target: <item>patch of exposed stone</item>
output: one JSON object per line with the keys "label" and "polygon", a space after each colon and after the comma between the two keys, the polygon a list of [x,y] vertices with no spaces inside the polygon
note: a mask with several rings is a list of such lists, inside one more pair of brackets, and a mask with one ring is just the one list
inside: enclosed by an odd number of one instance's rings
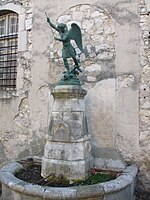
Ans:
{"label": "patch of exposed stone", "polygon": [[129,74],[123,74],[125,75],[121,75],[117,77],[117,88],[122,88],[131,87],[133,84],[135,80],[133,79],[135,79],[133,75]]}
{"label": "patch of exposed stone", "polygon": [[150,142],[150,31],[150,2],[147,0],[139,0],[139,4],[140,22],[141,39],[140,50],[140,59],[141,69],[140,90],[140,139],[139,137],[140,153],[142,159],[141,162],[140,172],[141,170],[140,176],[139,176],[142,181],[144,185],[145,189],[150,190],[150,170],[149,166],[150,160],[150,150],[149,146]]}
{"label": "patch of exposed stone", "polygon": [[13,123],[12,121],[13,125],[13,132],[16,134],[27,135],[29,132],[30,127],[31,123],[31,114],[29,105],[28,100],[29,99],[26,98],[22,99],[20,105],[19,104],[19,109],[18,113],[14,118]]}
{"label": "patch of exposed stone", "polygon": [[[115,66],[114,61],[115,57],[114,32],[114,28],[112,20],[105,10],[92,6],[86,4],[84,5],[78,5],[69,9],[58,18],[57,23],[66,23],[70,29],[72,23],[76,23],[80,26],[82,34],[84,51],[83,53],[79,50],[74,41],[71,42],[75,48],[77,53],[77,57],[79,57],[81,61],[81,65],[84,71],[81,76],[82,83],[84,83],[90,87],[99,81],[106,78],[114,78],[115,74],[114,70]],[[50,56],[51,60],[55,65],[60,66],[63,70],[63,61],[61,57],[61,51],[62,47],[60,42],[53,41],[50,46]]]}
{"label": "patch of exposed stone", "polygon": [[23,70],[23,91],[20,92],[26,93],[30,90],[31,84],[31,79],[32,79],[31,75],[32,57],[32,22],[33,16],[32,9],[32,1],[28,0],[21,0],[20,2],[26,9],[25,25],[25,29],[27,32],[27,48],[25,52],[20,52],[19,59],[20,57],[20,66]]}

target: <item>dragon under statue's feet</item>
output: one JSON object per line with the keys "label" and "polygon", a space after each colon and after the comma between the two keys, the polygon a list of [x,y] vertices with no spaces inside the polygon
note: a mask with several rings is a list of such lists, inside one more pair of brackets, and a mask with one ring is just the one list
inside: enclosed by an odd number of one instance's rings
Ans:
{"label": "dragon under statue's feet", "polygon": [[76,66],[73,70],[69,71],[65,71],[63,72],[63,76],[59,82],[58,81],[58,85],[80,85],[80,82],[78,78],[77,79],[77,75],[79,75],[79,72]]}

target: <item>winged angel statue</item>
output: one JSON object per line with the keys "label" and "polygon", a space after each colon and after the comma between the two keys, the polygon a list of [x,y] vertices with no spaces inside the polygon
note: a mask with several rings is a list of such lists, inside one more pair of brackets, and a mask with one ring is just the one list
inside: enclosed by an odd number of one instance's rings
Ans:
{"label": "winged angel statue", "polygon": [[[58,25],[56,26],[51,22],[50,18],[47,17],[47,21],[53,29],[54,29],[59,32],[60,38],[56,37],[54,37],[54,39],[62,42],[63,43],[62,56],[64,63],[64,65],[67,71],[63,73],[65,73],[64,77],[65,79],[69,79],[73,76],[79,75],[79,72],[83,72],[82,71],[80,68],[80,62],[76,57],[76,53],[75,49],[72,45],[70,41],[73,39],[76,43],[78,47],[81,51],[81,52],[83,51],[82,42],[82,37],[80,28],[76,23],[72,23],[71,25],[71,29],[69,31],[67,25],[63,23],[58,23]],[[71,71],[69,65],[69,64],[67,59],[69,58],[72,58],[74,62],[74,67]]]}

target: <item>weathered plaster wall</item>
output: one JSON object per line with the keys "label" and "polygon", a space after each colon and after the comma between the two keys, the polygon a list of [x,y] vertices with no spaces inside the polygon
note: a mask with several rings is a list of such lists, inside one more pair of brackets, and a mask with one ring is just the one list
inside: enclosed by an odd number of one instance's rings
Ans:
{"label": "weathered plaster wall", "polygon": [[[31,2],[27,1],[1,1],[0,9],[8,9],[16,11],[19,15],[19,30],[22,36],[22,43],[18,49],[18,61],[19,59],[18,67],[17,82],[17,86],[18,92],[1,92],[0,95],[0,135],[1,151],[3,152],[0,156],[2,161],[7,161],[21,156],[29,153],[28,142],[28,138],[29,136],[31,123],[30,122],[30,109],[27,96],[30,80],[31,62],[31,51],[29,39],[31,40],[31,34],[30,29],[27,25],[28,20],[31,20],[32,11],[31,8],[32,7]],[[30,58],[26,59],[26,54],[30,54]]]}
{"label": "weathered plaster wall", "polygon": [[[45,135],[47,130],[48,102],[47,98],[48,94],[48,86],[45,86],[45,78],[42,78],[42,73],[45,73],[41,66],[41,71],[40,76],[35,74],[39,71],[33,69],[33,51],[32,47],[33,33],[32,29],[33,23],[33,5],[32,1],[25,0],[15,1],[10,1],[5,0],[0,2],[0,9],[8,9],[16,11],[19,15],[18,55],[18,63],[17,86],[17,92],[1,92],[0,95],[0,151],[1,151],[0,155],[1,165],[10,160],[16,159],[32,154],[36,155],[43,154],[43,148],[45,141]],[[42,83],[41,85],[40,80]]]}

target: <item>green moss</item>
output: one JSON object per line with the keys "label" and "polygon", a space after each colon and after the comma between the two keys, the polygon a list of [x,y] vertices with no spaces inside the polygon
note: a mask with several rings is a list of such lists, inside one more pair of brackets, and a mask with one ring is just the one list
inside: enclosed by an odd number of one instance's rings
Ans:
{"label": "green moss", "polygon": [[70,180],[64,176],[63,175],[61,176],[56,176],[54,175],[48,178],[48,181],[51,186],[59,186],[63,187],[72,186],[77,186],[90,185],[104,182],[112,180],[116,178],[115,176],[108,174],[100,173],[96,173],[98,174],[91,175],[88,177],[84,179],[76,179]]}
{"label": "green moss", "polygon": [[90,185],[104,182],[112,180],[116,178],[115,176],[108,174],[100,173],[95,174],[91,175],[84,179],[76,179],[71,182],[73,182],[72,184],[73,186],[77,186],[81,185],[79,186],[83,185],[81,186],[86,185]]}
{"label": "green moss", "polygon": [[84,185],[90,185],[100,183],[109,181],[115,179],[116,177],[112,175],[103,173],[99,173],[92,175],[87,178],[84,183]]}
{"label": "green moss", "polygon": [[85,179],[73,179],[71,182],[72,185],[74,186],[83,185],[85,181]]}

